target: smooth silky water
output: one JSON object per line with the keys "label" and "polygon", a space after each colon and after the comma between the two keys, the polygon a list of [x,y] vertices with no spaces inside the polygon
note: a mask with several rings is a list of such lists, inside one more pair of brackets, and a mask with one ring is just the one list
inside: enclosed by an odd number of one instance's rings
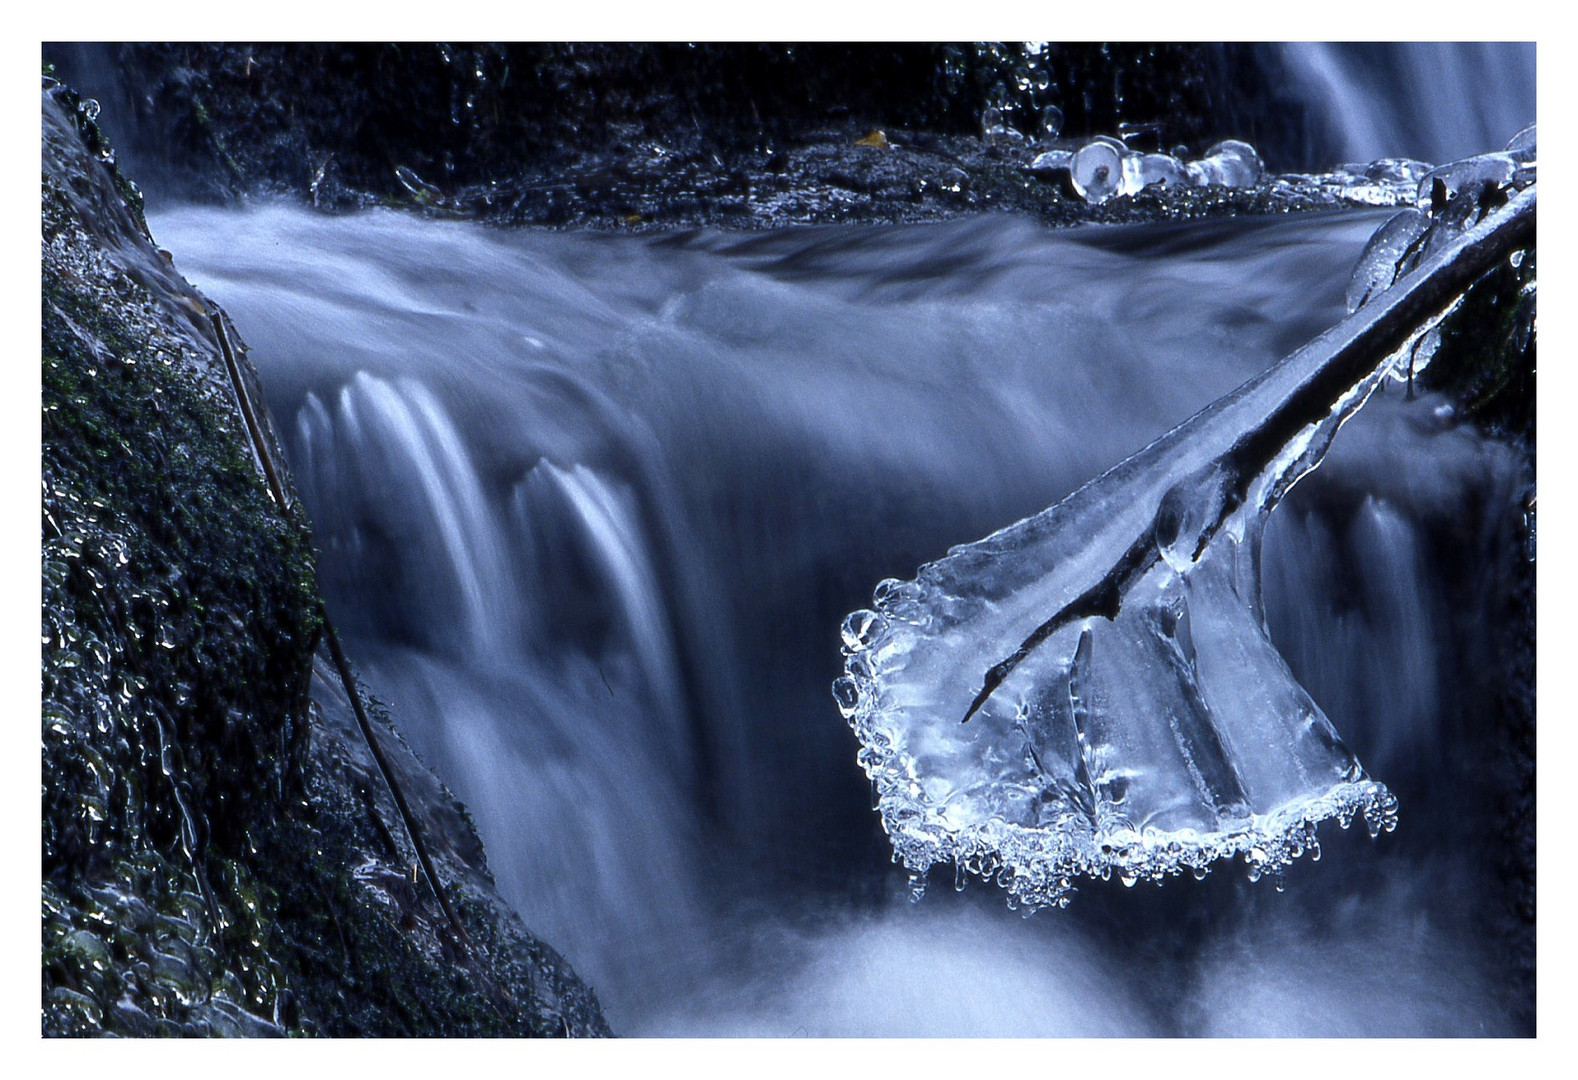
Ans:
{"label": "smooth silky water", "polygon": [[1340,319],[1353,263],[1384,211],[1051,232],[1025,220],[989,215],[945,224],[638,237],[502,231],[381,211],[338,218],[270,204],[249,210],[167,209],[149,221],[184,273],[229,312],[251,349],[321,549],[321,582],[351,655],[410,741],[473,812],[504,896],[595,987],[619,1033],[793,1035],[1516,1034],[1519,1001],[1504,998],[1514,948],[1496,922],[1505,906],[1486,717],[1496,688],[1482,670],[1495,652],[1517,547],[1518,459],[1452,420],[1442,399],[1389,386],[1340,432],[1326,462],[1272,515],[1265,543],[1266,604],[1273,640],[1368,770],[1401,798],[1401,827],[1377,840],[1324,823],[1319,860],[1299,859],[1279,889],[1226,864],[1200,882],[1082,884],[1070,907],[1020,918],[994,887],[937,869],[918,904],[891,853],[829,685],[842,670],[838,626],[876,584],[1051,504]]}

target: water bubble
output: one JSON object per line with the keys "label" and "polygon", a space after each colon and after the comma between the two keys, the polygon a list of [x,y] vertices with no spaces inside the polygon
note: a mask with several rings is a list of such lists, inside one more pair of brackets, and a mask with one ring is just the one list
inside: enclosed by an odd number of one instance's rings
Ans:
{"label": "water bubble", "polygon": [[100,105],[95,99],[89,98],[82,101],[81,106],[81,111],[88,121],[96,121],[100,113]]}
{"label": "water bubble", "polygon": [[969,186],[969,176],[963,169],[952,167],[943,172],[938,185],[945,191],[956,194],[962,193]]}

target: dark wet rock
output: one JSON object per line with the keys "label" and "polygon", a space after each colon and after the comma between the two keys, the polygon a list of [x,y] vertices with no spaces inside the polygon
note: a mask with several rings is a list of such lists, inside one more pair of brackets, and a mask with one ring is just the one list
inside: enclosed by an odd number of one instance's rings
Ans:
{"label": "dark wet rock", "polygon": [[[1274,169],[1300,166],[1309,154],[1284,150],[1278,140],[1301,128],[1301,108],[1274,82],[1275,54],[1254,46],[1126,43],[968,44],[359,44],[181,44],[45,47],[68,78],[101,94],[139,173],[177,197],[227,200],[280,192],[329,210],[389,204],[510,225],[597,228],[769,228],[803,223],[920,221],[994,210],[1027,213],[1055,225],[1309,209],[1342,201],[1319,183],[1191,193],[1147,192],[1089,208],[1062,180],[1034,175],[1031,162],[1059,136],[1072,147],[1095,135],[1124,135],[1135,150],[1202,151],[1223,138],[1268,139],[1261,149]],[[884,133],[883,145],[861,145],[873,129]]]}
{"label": "dark wet rock", "polygon": [[322,621],[310,535],[299,504],[277,505],[260,476],[210,320],[211,305],[178,275],[149,237],[136,197],[98,127],[73,93],[46,78],[42,113],[42,1032],[47,1035],[564,1035],[608,1032],[591,991],[499,901],[466,813],[383,722],[383,739],[463,928],[455,931],[413,865],[410,840],[338,691],[314,668]]}

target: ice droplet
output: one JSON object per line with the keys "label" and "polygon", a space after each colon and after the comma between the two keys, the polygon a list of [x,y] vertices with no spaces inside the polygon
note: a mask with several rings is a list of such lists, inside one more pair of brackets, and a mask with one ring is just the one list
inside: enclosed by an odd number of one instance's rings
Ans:
{"label": "ice droplet", "polygon": [[1199,185],[1213,184],[1233,188],[1253,187],[1264,173],[1263,163],[1253,146],[1239,140],[1226,140],[1211,147],[1202,158],[1189,164],[1187,171],[1192,182]]}
{"label": "ice droplet", "polygon": [[1123,160],[1119,150],[1104,142],[1092,141],[1075,153],[1071,163],[1071,176],[1076,192],[1090,204],[1099,204],[1120,193],[1123,185]]}
{"label": "ice droplet", "polygon": [[1181,162],[1169,155],[1156,153],[1148,153],[1140,156],[1138,163],[1142,187],[1159,184],[1181,187],[1187,184],[1187,175]]}
{"label": "ice droplet", "polygon": [[[1049,105],[1041,111],[1041,126],[1043,138],[1050,140],[1058,137],[1062,132],[1065,120],[1063,110],[1055,105]],[[1040,88],[1045,89],[1045,85]]]}

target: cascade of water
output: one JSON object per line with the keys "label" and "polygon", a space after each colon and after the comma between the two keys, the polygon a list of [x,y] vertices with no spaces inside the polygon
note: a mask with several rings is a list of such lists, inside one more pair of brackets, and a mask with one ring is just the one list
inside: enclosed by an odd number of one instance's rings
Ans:
{"label": "cascade of water", "polygon": [[[1076,1029],[1029,1018],[1067,1014],[1070,979],[1099,1001],[1115,1032],[1253,1029],[1244,996],[1284,986],[1288,1017],[1299,1009],[1285,978],[1319,943],[1289,912],[1367,911],[1321,923],[1341,947],[1316,998],[1335,1000],[1370,976],[1361,954],[1406,972],[1396,1029],[1427,1033],[1489,1000],[1497,945],[1477,942],[1466,910],[1495,887],[1393,835],[1378,852],[1297,864],[1275,909],[1221,874],[1188,889],[1105,891],[1071,911],[1025,923],[944,889],[913,911],[879,903],[895,884],[851,741],[824,689],[838,672],[837,623],[880,579],[1055,501],[1339,319],[1353,261],[1384,215],[1325,215],[1276,221],[1049,234],[1026,222],[989,217],[931,227],[639,239],[486,231],[383,214],[334,219],[268,206],[246,213],[190,208],[157,216],[152,228],[190,276],[230,312],[253,349],[323,553],[323,579],[349,647],[414,744],[473,810],[505,896],[595,985],[617,1030],[866,1033],[999,1031],[991,1016],[1018,1016],[1024,1033]],[[1492,623],[1442,630],[1454,603],[1442,566],[1503,556],[1504,535],[1441,525],[1508,488],[1512,455],[1434,419],[1433,402],[1392,393],[1353,420],[1315,484],[1295,490],[1265,539],[1266,605],[1273,640],[1369,766],[1418,751],[1483,697],[1453,681],[1464,653],[1495,635]],[[1449,749],[1436,777],[1400,786],[1411,823],[1476,813],[1451,780],[1474,767]],[[1339,716],[1351,699],[1424,701],[1403,725]],[[1017,1009],[952,1010],[914,985],[966,985]],[[1319,662],[1333,639],[1342,656],[1376,654],[1359,689]],[[1277,944],[1243,968],[1219,961],[1217,949],[1266,934]],[[1373,615],[1342,623],[1358,573],[1376,587]],[[1022,957],[1060,956],[1060,981],[1035,977]],[[1376,859],[1411,888],[1376,891]],[[1419,918],[1430,931],[1390,941],[1388,926]],[[1436,1008],[1425,991],[1456,984],[1451,1009]]]}
{"label": "cascade of water", "polygon": [[[1531,42],[1437,42],[1341,43],[1295,42],[1282,47],[1283,58],[1309,109],[1333,131],[1342,160],[1366,162],[1385,157],[1410,157],[1439,164],[1503,145],[1514,133],[1535,122],[1535,45]],[[1310,167],[1327,167],[1337,162],[1312,162]]]}

